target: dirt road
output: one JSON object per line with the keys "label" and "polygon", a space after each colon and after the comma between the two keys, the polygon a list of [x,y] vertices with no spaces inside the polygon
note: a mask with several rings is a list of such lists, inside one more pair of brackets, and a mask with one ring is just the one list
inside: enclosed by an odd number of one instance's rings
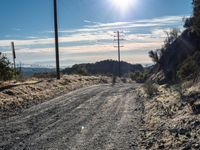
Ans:
{"label": "dirt road", "polygon": [[97,85],[80,89],[38,105],[37,105],[25,110],[19,115],[0,121],[0,149],[7,150],[11,149],[22,150],[80,150],[99,150],[110,149],[114,150],[123,149],[123,150],[130,149],[137,149],[137,140],[139,132],[140,120],[141,112],[140,105],[136,98],[136,88],[140,85],[134,84],[118,84],[114,86],[104,84],[106,85]]}

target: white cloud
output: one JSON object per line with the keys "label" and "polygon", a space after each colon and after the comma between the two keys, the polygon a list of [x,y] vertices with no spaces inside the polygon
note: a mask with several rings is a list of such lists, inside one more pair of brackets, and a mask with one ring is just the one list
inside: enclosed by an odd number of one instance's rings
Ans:
{"label": "white cloud", "polygon": [[[59,39],[59,43],[64,43],[65,45],[60,47],[60,52],[65,55],[62,55],[67,57],[67,54],[82,53],[93,53],[98,52],[97,61],[103,56],[106,60],[105,52],[112,52],[116,50],[112,47],[116,44],[113,40],[114,31],[119,30],[124,30],[125,38],[126,40],[121,43],[125,46],[122,51],[150,50],[160,48],[164,39],[166,36],[164,31],[169,31],[171,26],[180,26],[182,23],[182,16],[169,16],[165,17],[125,22],[101,23],[87,20],[83,21],[88,25],[82,26],[84,27],[77,29],[59,31],[63,34]],[[6,40],[0,40],[0,50],[4,50],[8,55],[10,52],[10,45],[11,41],[14,41],[16,46],[16,50],[18,54],[22,53],[32,55],[34,60],[37,55],[41,55],[43,53],[49,53],[54,54],[54,38],[38,38],[34,36],[30,36],[25,40],[18,40],[14,39]],[[134,59],[135,63],[140,62],[150,62],[150,59],[147,59],[149,54],[145,53],[143,55]],[[130,56],[127,55],[125,60],[130,61]],[[86,58],[86,56],[80,56],[78,57],[82,58],[82,57]],[[91,58],[88,56],[86,60]]]}

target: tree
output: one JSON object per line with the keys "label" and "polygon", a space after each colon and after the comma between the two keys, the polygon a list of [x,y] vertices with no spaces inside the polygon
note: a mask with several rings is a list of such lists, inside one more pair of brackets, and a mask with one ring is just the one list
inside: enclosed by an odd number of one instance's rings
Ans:
{"label": "tree", "polygon": [[193,0],[193,29],[199,36],[200,34],[200,0]]}
{"label": "tree", "polygon": [[14,74],[14,72],[12,68],[10,67],[10,63],[7,57],[0,52],[0,80],[8,80],[12,78]]}
{"label": "tree", "polygon": [[152,60],[153,62],[158,63],[159,62],[159,58],[158,53],[157,51],[150,50],[152,51],[149,51],[149,56]]}
{"label": "tree", "polygon": [[158,49],[154,51],[153,50],[149,51],[149,56],[152,60],[152,61],[157,63],[159,64],[161,56],[162,57],[164,57],[166,49],[177,39],[180,33],[180,30],[179,30],[175,28],[171,30],[168,32],[169,31],[165,31],[167,37],[166,38],[164,41],[164,44],[161,49]]}
{"label": "tree", "polygon": [[164,48],[168,48],[168,46],[170,46],[178,37],[180,33],[180,30],[175,28],[173,28],[173,29],[168,32],[168,31],[165,32],[167,36],[164,42]]}
{"label": "tree", "polygon": [[193,3],[193,15],[191,17],[187,18],[184,19],[185,22],[184,27],[191,30],[191,31],[197,33],[195,34],[200,35],[200,0],[193,0],[192,5]]}

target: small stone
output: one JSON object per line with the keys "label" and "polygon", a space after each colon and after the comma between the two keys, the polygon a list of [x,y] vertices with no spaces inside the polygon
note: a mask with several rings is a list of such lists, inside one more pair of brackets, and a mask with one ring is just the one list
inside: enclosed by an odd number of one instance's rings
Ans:
{"label": "small stone", "polygon": [[189,138],[191,138],[191,134],[189,133],[188,133],[185,135]]}
{"label": "small stone", "polygon": [[14,138],[17,140],[20,140],[20,138],[18,137]]}
{"label": "small stone", "polygon": [[128,133],[131,134],[132,132],[132,130],[129,130]]}
{"label": "small stone", "polygon": [[200,121],[195,121],[192,123],[192,127],[194,127],[194,128],[198,126],[200,126]]}
{"label": "small stone", "polygon": [[191,150],[191,144],[189,143],[181,150]]}
{"label": "small stone", "polygon": [[200,144],[196,144],[195,143],[194,148],[199,149],[200,148]]}
{"label": "small stone", "polygon": [[162,144],[158,146],[158,149],[164,149],[165,148],[164,144]]}
{"label": "small stone", "polygon": [[23,147],[24,144],[21,142],[19,144],[20,147]]}
{"label": "small stone", "polygon": [[173,128],[168,130],[172,133],[178,133],[179,132],[178,128]]}
{"label": "small stone", "polygon": [[197,139],[197,135],[194,135],[194,139]]}
{"label": "small stone", "polygon": [[175,137],[178,138],[179,136],[178,132],[177,134],[176,132]]}
{"label": "small stone", "polygon": [[182,129],[179,130],[179,134],[184,135],[189,132],[189,129],[180,128]]}

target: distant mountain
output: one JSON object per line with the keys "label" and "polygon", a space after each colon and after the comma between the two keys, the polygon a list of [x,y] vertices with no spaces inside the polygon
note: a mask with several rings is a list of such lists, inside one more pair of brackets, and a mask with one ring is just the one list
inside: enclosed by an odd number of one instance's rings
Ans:
{"label": "distant mountain", "polygon": [[[73,74],[96,75],[100,75],[98,74],[105,75],[110,75],[115,74],[113,75],[118,75],[118,68],[119,64],[118,61],[110,60],[105,60],[103,61],[102,61],[94,63],[78,64],[74,65],[70,68],[67,68],[62,71],[63,73],[68,74]],[[121,75],[123,75],[130,72],[142,71],[145,69],[139,64],[132,64],[122,61],[121,64]]]}
{"label": "distant mountain", "polygon": [[[26,67],[22,67],[21,70],[23,75],[26,76],[31,76],[36,73],[44,73],[55,72],[55,69],[53,68],[31,68],[27,67],[26,69]],[[19,71],[19,68],[18,69]]]}

